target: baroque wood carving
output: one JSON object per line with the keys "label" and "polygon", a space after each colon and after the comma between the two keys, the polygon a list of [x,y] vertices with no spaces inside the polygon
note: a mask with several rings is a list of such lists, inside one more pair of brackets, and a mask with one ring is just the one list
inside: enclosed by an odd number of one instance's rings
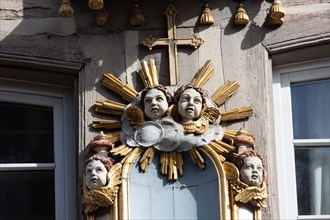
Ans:
{"label": "baroque wood carving", "polygon": [[[94,106],[97,113],[112,115],[121,119],[115,120],[95,120],[92,124],[93,128],[108,132],[106,134],[100,133],[88,146],[93,155],[86,160],[86,165],[84,185],[84,194],[85,212],[89,217],[100,207],[112,207],[113,219],[129,219],[128,208],[128,177],[133,164],[138,159],[138,164],[141,171],[146,172],[154,159],[156,151],[160,153],[158,164],[159,170],[169,180],[177,180],[185,174],[185,168],[182,153],[188,152],[193,163],[201,169],[206,169],[204,154],[208,155],[216,166],[222,182],[219,181],[222,198],[220,198],[221,218],[227,218],[225,210],[230,206],[231,218],[236,219],[240,218],[237,212],[241,204],[250,204],[255,212],[254,219],[260,219],[260,208],[266,207],[266,175],[262,156],[256,150],[253,134],[243,130],[232,130],[226,129],[222,126],[222,122],[233,121],[248,118],[253,114],[252,107],[248,106],[223,112],[219,108],[239,89],[239,83],[235,81],[228,81],[209,97],[203,88],[204,84],[214,75],[214,70],[211,60],[207,61],[188,84],[180,86],[172,86],[177,84],[177,70],[171,72],[171,86],[166,86],[159,84],[157,71],[154,60],[152,58],[149,62],[141,61],[140,76],[145,88],[138,92],[133,87],[120,81],[114,74],[104,73],[102,84],[122,97],[122,102],[117,102],[110,100],[97,100]],[[172,43],[172,49],[176,50],[176,43],[181,41],[175,37],[175,9],[170,5],[167,14],[169,36],[165,39],[159,39],[149,38],[144,41],[145,45],[153,46]],[[173,65],[177,65],[177,54],[173,51],[168,55],[176,60]],[[119,189],[121,195],[120,202],[117,197]],[[229,194],[229,201],[226,200],[225,194]],[[192,38],[188,41],[193,42]]]}

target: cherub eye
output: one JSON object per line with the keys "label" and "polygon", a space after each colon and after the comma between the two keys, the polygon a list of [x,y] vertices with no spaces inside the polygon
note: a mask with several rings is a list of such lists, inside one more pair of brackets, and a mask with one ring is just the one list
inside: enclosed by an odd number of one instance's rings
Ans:
{"label": "cherub eye", "polygon": [[250,164],[246,164],[245,167],[247,169],[251,169],[252,167],[252,165]]}
{"label": "cherub eye", "polygon": [[146,103],[150,103],[151,101],[151,99],[149,98],[147,98],[143,101]]}
{"label": "cherub eye", "polygon": [[163,97],[157,97],[157,99],[155,100],[159,101],[163,101],[164,100]]}
{"label": "cherub eye", "polygon": [[201,103],[203,101],[201,99],[197,98],[195,98],[194,101],[196,103]]}
{"label": "cherub eye", "polygon": [[85,172],[90,173],[93,171],[91,169],[86,169],[88,170]]}

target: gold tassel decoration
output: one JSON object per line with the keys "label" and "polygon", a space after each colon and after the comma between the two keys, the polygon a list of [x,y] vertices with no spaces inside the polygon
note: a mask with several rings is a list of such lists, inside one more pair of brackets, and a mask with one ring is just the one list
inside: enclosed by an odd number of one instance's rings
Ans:
{"label": "gold tassel decoration", "polygon": [[284,17],[285,15],[285,11],[283,6],[281,2],[279,1],[275,1],[272,6],[270,10],[270,16],[274,19],[279,19]]}
{"label": "gold tassel decoration", "polygon": [[[137,3],[135,4],[134,5],[130,21],[130,25],[133,26],[137,26],[146,24],[145,23],[145,18],[141,10],[140,9],[138,4]],[[136,2],[138,2],[137,0]]]}
{"label": "gold tassel decoration", "polygon": [[208,2],[207,0],[205,2],[203,11],[199,21],[200,24],[205,25],[210,25],[214,24],[214,18],[209,7]]}
{"label": "gold tassel decoration", "polygon": [[237,11],[235,15],[234,22],[235,25],[245,25],[249,23],[249,18],[244,8],[243,9],[243,4],[239,4],[238,10]]}
{"label": "gold tassel decoration", "polygon": [[270,25],[279,25],[283,24],[284,20],[285,12],[284,8],[281,2],[276,0],[275,0],[270,9],[268,17],[268,21]]}
{"label": "gold tassel decoration", "polygon": [[74,11],[71,5],[71,4],[70,0],[63,0],[60,7],[59,12],[60,16],[65,17],[65,18],[72,17],[74,15]]}
{"label": "gold tassel decoration", "polygon": [[103,8],[104,6],[104,1],[102,0],[89,0],[88,6],[90,6],[88,7],[95,10],[99,10]]}
{"label": "gold tassel decoration", "polygon": [[97,25],[102,26],[106,24],[104,23],[106,23],[108,19],[108,15],[106,11],[102,9],[100,10],[98,10],[96,18],[96,21]]}

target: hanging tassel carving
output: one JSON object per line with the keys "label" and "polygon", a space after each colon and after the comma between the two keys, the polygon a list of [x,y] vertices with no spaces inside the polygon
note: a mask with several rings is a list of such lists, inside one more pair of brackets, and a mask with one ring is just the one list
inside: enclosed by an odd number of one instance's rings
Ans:
{"label": "hanging tassel carving", "polygon": [[205,25],[210,25],[214,24],[214,18],[209,7],[208,2],[207,0],[205,2],[203,11],[199,21],[200,24]]}
{"label": "hanging tassel carving", "polygon": [[276,0],[275,0],[270,9],[268,16],[268,21],[270,25],[279,25],[283,24],[284,20],[285,12],[284,8],[281,2]]}
{"label": "hanging tassel carving", "polygon": [[97,25],[102,26],[106,24],[104,23],[106,23],[108,19],[108,15],[106,11],[102,9],[100,10],[98,10],[96,18],[96,21]]}
{"label": "hanging tassel carving", "polygon": [[142,12],[139,7],[138,2],[139,1],[135,0],[136,3],[134,5],[130,21],[130,25],[133,26],[137,26],[146,24],[145,23],[145,18]]}
{"label": "hanging tassel carving", "polygon": [[60,7],[59,12],[59,14],[63,17],[72,17],[74,15],[74,11],[71,5],[71,4],[70,0],[63,0]]}
{"label": "hanging tassel carving", "polygon": [[103,8],[104,6],[104,1],[102,0],[89,0],[88,6],[90,6],[88,7],[95,10],[99,10]]}
{"label": "hanging tassel carving", "polygon": [[249,18],[244,8],[243,9],[243,4],[239,4],[238,9],[235,15],[234,22],[235,25],[245,25],[249,23]]}

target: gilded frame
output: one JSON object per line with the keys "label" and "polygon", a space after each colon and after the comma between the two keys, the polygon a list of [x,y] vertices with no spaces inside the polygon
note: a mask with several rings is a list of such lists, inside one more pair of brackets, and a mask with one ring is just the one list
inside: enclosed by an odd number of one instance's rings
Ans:
{"label": "gilded frame", "polygon": [[[132,167],[134,163],[137,159],[139,155],[143,152],[143,148],[135,148],[127,157],[123,165],[122,176],[122,182],[117,200],[118,202],[113,206],[114,211],[112,216],[114,220],[123,219],[130,219],[129,204],[129,184],[128,180]],[[219,199],[220,219],[226,219],[230,218],[230,214],[229,197],[229,193],[228,186],[221,160],[219,156],[211,147],[207,146],[203,146],[201,149],[204,154],[210,159],[216,170],[218,177]]]}

